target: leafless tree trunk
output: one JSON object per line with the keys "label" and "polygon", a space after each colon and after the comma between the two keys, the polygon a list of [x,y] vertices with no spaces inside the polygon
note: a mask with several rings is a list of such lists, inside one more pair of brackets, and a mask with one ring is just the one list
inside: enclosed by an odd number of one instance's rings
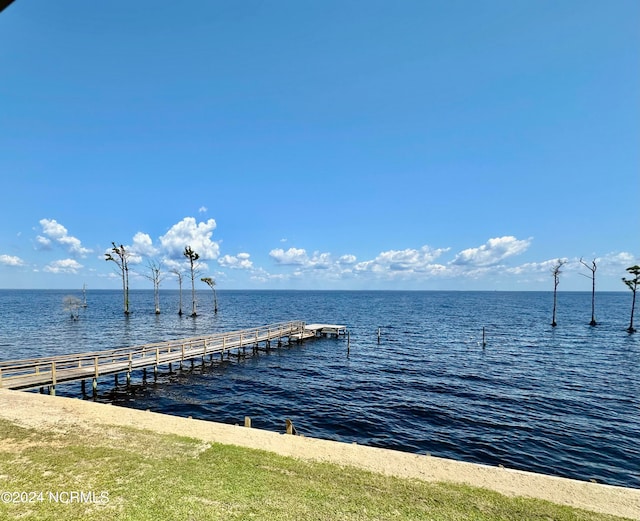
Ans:
{"label": "leafless tree trunk", "polygon": [[153,283],[154,289],[154,297],[155,313],[160,315],[160,309],[159,290],[160,284],[163,279],[161,275],[160,265],[158,261],[152,259],[148,261],[148,266],[150,271],[150,275],[143,275]]}
{"label": "leafless tree trunk", "polygon": [[553,307],[552,328],[557,326],[556,318],[557,300],[557,288],[559,284],[559,278],[561,271],[562,266],[567,262],[564,260],[558,259],[552,268],[552,274],[554,278],[554,286]]}
{"label": "leafless tree trunk", "polygon": [[70,312],[71,318],[74,320],[78,320],[79,318],[80,307],[82,306],[80,299],[74,296],[69,295],[69,296],[64,297],[63,302],[64,310]]}
{"label": "leafless tree trunk", "polygon": [[192,310],[191,317],[197,317],[196,304],[195,279],[198,269],[197,261],[199,258],[199,254],[192,250],[191,246],[186,246],[183,255],[189,259],[190,265],[190,273],[192,289]]}
{"label": "leafless tree trunk", "polygon": [[584,262],[582,258],[580,258],[580,263],[584,266],[591,271],[591,276],[586,275],[582,274],[584,276],[591,278],[592,282],[592,287],[591,310],[591,317],[590,326],[596,326],[597,323],[595,319],[595,275],[597,268],[596,259],[593,259],[590,265]]}
{"label": "leafless tree trunk", "polygon": [[105,260],[114,262],[117,265],[122,277],[123,288],[124,310],[125,315],[129,315],[130,312],[129,307],[129,282],[128,278],[129,274],[128,261],[130,254],[123,245],[117,246],[115,242],[112,242],[112,251],[115,255],[115,256],[110,253],[105,253]]}
{"label": "leafless tree trunk", "polygon": [[182,308],[182,292],[183,274],[181,271],[176,268],[177,269],[172,269],[171,272],[175,274],[177,276],[179,285],[179,309],[178,313],[181,317],[183,313]]}

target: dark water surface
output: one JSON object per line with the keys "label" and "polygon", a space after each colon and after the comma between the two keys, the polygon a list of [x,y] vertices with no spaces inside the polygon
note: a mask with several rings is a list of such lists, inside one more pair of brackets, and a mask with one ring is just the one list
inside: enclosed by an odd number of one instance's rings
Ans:
{"label": "dark water surface", "polygon": [[[183,317],[178,316],[178,291],[161,292],[161,315],[154,315],[152,291],[132,291],[130,317],[124,318],[120,291],[88,291],[88,304],[78,321],[71,320],[62,305],[64,296],[81,292],[0,290],[0,360],[113,348],[231,330],[290,320],[348,325],[351,349],[347,357],[347,339],[319,339],[239,360],[234,359],[161,376],[143,386],[138,373],[131,388],[114,387],[113,377],[101,379],[99,400],[124,406],[235,424],[250,416],[254,427],[283,432],[285,418],[291,418],[300,433],[310,436],[363,444],[581,479],[640,488],[640,334],[627,335],[631,293],[597,293],[597,327],[589,327],[591,293],[559,293],[557,327],[551,328],[552,292],[414,292],[218,291],[219,313],[214,316],[211,290],[198,292],[198,318],[190,318],[190,293],[184,292]],[[79,383],[57,386],[58,395],[81,396]],[[482,327],[486,327],[486,348],[482,347]]]}

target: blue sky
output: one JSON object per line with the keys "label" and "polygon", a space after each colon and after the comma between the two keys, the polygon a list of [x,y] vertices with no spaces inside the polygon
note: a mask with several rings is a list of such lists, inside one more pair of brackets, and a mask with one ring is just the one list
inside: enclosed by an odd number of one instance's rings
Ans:
{"label": "blue sky", "polygon": [[132,288],[151,288],[146,276],[150,259],[161,263],[166,276],[161,288],[178,287],[168,270],[183,267],[185,245],[200,253],[200,275],[214,277],[219,288],[552,290],[551,266],[559,258],[566,260],[559,290],[590,290],[579,259],[596,260],[598,289],[624,291],[625,267],[639,263],[640,125],[640,2],[635,0],[542,2],[537,0],[449,1],[192,1],[183,3],[146,1],[17,0],[0,14],[0,288],[120,288],[120,278],[104,257],[114,241],[131,251]]}

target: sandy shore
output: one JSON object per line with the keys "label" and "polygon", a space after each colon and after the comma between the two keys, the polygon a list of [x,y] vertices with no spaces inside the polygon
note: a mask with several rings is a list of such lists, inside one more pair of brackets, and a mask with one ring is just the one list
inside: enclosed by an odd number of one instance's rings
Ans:
{"label": "sandy shore", "polygon": [[409,454],[403,452],[278,433],[130,409],[81,400],[14,391],[0,390],[0,416],[24,426],[52,429],[62,429],[72,425],[91,430],[103,425],[129,426],[164,433],[183,435],[207,441],[272,451],[279,454],[303,459],[324,461],[358,467],[395,476],[460,483],[487,488],[511,496],[522,496],[538,498],[566,505],[640,520],[640,490],[579,481],[514,470],[454,461],[430,456]]}

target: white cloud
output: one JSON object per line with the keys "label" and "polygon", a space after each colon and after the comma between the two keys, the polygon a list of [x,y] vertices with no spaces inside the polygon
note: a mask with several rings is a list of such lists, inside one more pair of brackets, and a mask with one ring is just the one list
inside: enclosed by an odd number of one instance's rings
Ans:
{"label": "white cloud", "polygon": [[83,266],[73,259],[65,259],[61,260],[55,261],[44,267],[45,272],[60,274],[58,273],[65,273],[76,274]]}
{"label": "white cloud", "polygon": [[137,232],[133,238],[133,244],[131,247],[132,252],[139,255],[144,256],[148,256],[150,257],[156,255],[159,251],[153,246],[153,242],[150,236],[147,233]]}
{"label": "white cloud", "polygon": [[357,259],[355,255],[347,254],[346,255],[342,255],[338,260],[338,264],[345,265],[350,265],[355,263]]}
{"label": "white cloud", "polygon": [[281,248],[271,250],[269,254],[278,264],[287,265],[305,265],[309,260],[305,249],[300,249],[291,247],[286,251]]}
{"label": "white cloud", "polygon": [[201,206],[198,211],[200,213],[206,213],[208,211],[207,207],[203,206]]}
{"label": "white cloud", "polygon": [[526,263],[515,267],[505,268],[505,273],[517,275],[536,274],[544,274],[546,275],[551,272],[552,268],[556,263],[558,259],[545,260],[547,261]]}
{"label": "white cloud", "polygon": [[47,250],[52,249],[52,241],[49,239],[45,237],[41,236],[36,236],[36,240],[41,250]]}
{"label": "white cloud", "polygon": [[617,253],[611,252],[596,260],[598,268],[598,273],[604,273],[612,275],[616,275],[620,274],[620,277],[627,275],[625,269],[631,266],[640,264],[640,259],[632,254],[627,252],[619,252]]}
{"label": "white cloud", "polygon": [[22,266],[25,264],[24,262],[20,257],[7,255],[6,254],[2,254],[1,256],[0,254],[0,264],[17,267],[18,266]]}
{"label": "white cloud", "polygon": [[[286,250],[279,248],[271,250],[269,254],[280,266],[291,266],[295,270],[285,275],[290,278],[309,276],[312,270],[326,280],[334,280],[373,275],[379,279],[409,278],[417,274],[434,274],[439,275],[446,271],[446,267],[440,264],[434,264],[433,261],[449,249],[447,248],[435,249],[425,246],[419,249],[391,250],[381,252],[375,259],[358,262],[356,256],[352,254],[344,254],[336,259],[329,253],[314,252],[310,256],[305,249],[293,248]],[[261,279],[270,280],[263,272]]]}
{"label": "white cloud", "polygon": [[257,282],[264,283],[271,281],[279,281],[286,280],[290,278],[290,274],[273,274],[268,272],[262,268],[254,268],[251,272],[250,279]]}
{"label": "white cloud", "polygon": [[436,271],[441,271],[442,266],[434,264],[432,262],[448,250],[448,248],[433,249],[428,246],[424,246],[420,249],[390,250],[381,252],[375,259],[358,263],[354,266],[355,272],[371,272],[379,274],[386,274],[393,276],[394,272],[407,274],[416,273],[428,273],[433,271],[435,266]]}
{"label": "white cloud", "polygon": [[305,250],[292,247],[285,251],[281,248],[271,250],[269,254],[278,264],[296,266],[303,269],[329,269],[335,264],[330,253],[326,253],[314,252],[310,257]]}
{"label": "white cloud", "polygon": [[503,237],[489,239],[485,244],[479,247],[466,249],[457,254],[451,263],[456,265],[475,266],[489,266],[497,264],[508,257],[522,253],[527,250],[533,239],[519,240],[512,236],[505,236]]}
{"label": "white cloud", "polygon": [[70,253],[84,256],[92,251],[92,250],[83,247],[80,240],[72,236],[68,235],[67,229],[55,220],[51,219],[42,219],[38,222],[42,227],[43,236],[37,236],[36,239],[40,247],[47,249],[51,247],[53,243],[57,243]]}
{"label": "white cloud", "polygon": [[219,244],[211,239],[213,231],[216,227],[216,220],[210,219],[205,222],[197,223],[195,218],[191,217],[185,217],[182,221],[172,226],[167,233],[159,238],[161,244],[163,249],[169,257],[177,259],[182,257],[185,247],[190,246],[194,252],[198,253],[201,259],[217,259],[219,255]]}
{"label": "white cloud", "polygon": [[248,253],[240,253],[235,256],[225,255],[219,258],[218,262],[222,267],[234,269],[249,269],[253,268],[253,264]]}

